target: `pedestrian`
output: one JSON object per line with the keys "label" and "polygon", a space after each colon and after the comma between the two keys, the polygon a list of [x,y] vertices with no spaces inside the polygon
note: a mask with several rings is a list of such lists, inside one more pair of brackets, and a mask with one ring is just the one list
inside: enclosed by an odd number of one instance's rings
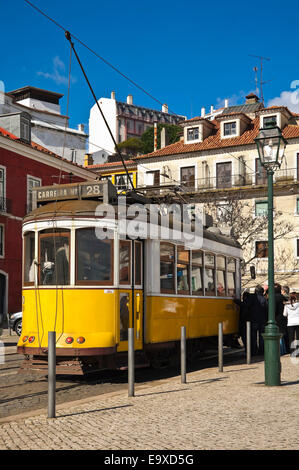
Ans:
{"label": "pedestrian", "polygon": [[289,348],[291,355],[295,352],[297,343],[299,346],[299,294],[293,291],[290,295],[290,302],[286,304],[285,303],[283,315],[287,318],[287,325],[289,344]]}
{"label": "pedestrian", "polygon": [[263,355],[264,351],[264,343],[262,335],[264,332],[267,319],[268,305],[267,300],[264,295],[264,290],[261,285],[257,285],[254,294],[249,297],[248,301],[245,306],[245,314],[247,321],[251,321],[251,350],[252,356],[257,355]]}
{"label": "pedestrian", "polygon": [[279,332],[280,332],[282,336],[280,342],[280,351],[281,355],[288,354],[289,352],[289,343],[287,327],[287,318],[283,315],[285,303],[286,303],[286,298],[282,295],[281,290],[281,285],[277,283],[274,284],[275,298],[275,321],[279,328]]}
{"label": "pedestrian", "polygon": [[290,289],[289,287],[285,285],[286,286],[282,286],[281,291],[282,295],[285,297],[286,301],[289,301],[290,297]]}
{"label": "pedestrian", "polygon": [[245,290],[242,296],[242,300],[235,298],[233,299],[236,304],[240,307],[239,312],[239,336],[241,339],[244,347],[246,348],[246,323],[249,319],[247,318],[248,314],[248,310],[247,306],[249,302],[250,296],[252,296],[253,295],[249,292]]}

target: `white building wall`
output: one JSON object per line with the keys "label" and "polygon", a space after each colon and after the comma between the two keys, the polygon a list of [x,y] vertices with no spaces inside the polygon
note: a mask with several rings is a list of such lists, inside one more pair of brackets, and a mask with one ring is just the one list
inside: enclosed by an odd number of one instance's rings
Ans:
{"label": "white building wall", "polygon": [[[89,128],[89,153],[99,152],[107,157],[115,152],[115,146],[108,129],[96,104],[90,109]],[[117,113],[116,100],[108,98],[101,98],[98,102],[114,137],[116,138],[118,129],[117,128],[117,122],[116,115]]]}

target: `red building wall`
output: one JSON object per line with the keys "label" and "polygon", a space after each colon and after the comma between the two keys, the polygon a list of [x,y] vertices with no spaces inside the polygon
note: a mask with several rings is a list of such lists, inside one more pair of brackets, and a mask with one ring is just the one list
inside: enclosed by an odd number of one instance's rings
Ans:
{"label": "red building wall", "polygon": [[8,215],[0,212],[0,224],[5,225],[4,234],[4,258],[0,258],[0,272],[8,274],[8,293],[7,304],[9,313],[16,312],[21,310],[22,270],[22,219],[27,212],[27,175],[41,179],[41,185],[51,185],[55,183],[65,183],[83,181],[83,179],[75,176],[70,177],[69,173],[63,171],[63,161],[49,155],[49,160],[56,161],[56,168],[46,164],[39,162],[20,154],[0,148],[0,166],[6,168],[6,195],[7,207],[6,211]]}

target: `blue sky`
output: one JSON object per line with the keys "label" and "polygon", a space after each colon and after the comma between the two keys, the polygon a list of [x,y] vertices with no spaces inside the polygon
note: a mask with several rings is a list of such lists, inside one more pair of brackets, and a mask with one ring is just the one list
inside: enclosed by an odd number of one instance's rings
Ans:
{"label": "blue sky", "polygon": [[[56,20],[160,101],[167,103],[171,111],[191,117],[199,115],[201,107],[220,106],[225,98],[229,98],[230,104],[243,103],[245,94],[255,90],[253,66],[260,67],[260,62],[250,55],[264,56],[272,60],[264,62],[264,96],[266,104],[278,103],[288,105],[299,113],[298,99],[291,99],[295,89],[299,90],[298,3],[292,0],[285,4],[280,1],[263,2],[255,0],[244,2],[228,0],[211,2],[168,0],[146,2],[138,0],[106,2],[91,0],[31,0],[34,4]],[[34,10],[23,0],[1,0],[1,21],[2,50],[0,79],[4,82],[6,91],[30,85],[62,93],[62,113],[66,111],[67,82],[69,55],[69,46],[64,36],[64,32]],[[133,94],[133,103],[159,109],[160,105],[139,90],[75,41],[75,45],[97,97],[109,97],[112,90],[116,90],[116,98],[125,102],[127,94]],[[72,127],[82,123],[88,124],[89,111],[94,102],[76,61],[73,56],[69,112]]]}

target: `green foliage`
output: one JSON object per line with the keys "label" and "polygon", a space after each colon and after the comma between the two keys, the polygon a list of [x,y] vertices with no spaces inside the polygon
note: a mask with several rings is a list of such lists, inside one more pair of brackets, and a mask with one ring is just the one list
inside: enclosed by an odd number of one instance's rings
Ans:
{"label": "green foliage", "polygon": [[118,144],[118,148],[122,151],[123,151],[129,155],[136,155],[139,153],[143,153],[143,144],[141,140],[136,137],[132,137]]}
{"label": "green foliage", "polygon": [[[175,125],[169,124],[163,124],[159,123],[157,127],[157,146],[159,150],[161,143],[161,139],[160,137],[162,128],[165,127],[166,129],[167,139],[168,145],[176,142],[179,140],[181,131],[182,131],[181,127]],[[154,127],[152,126],[143,133],[141,137],[141,140],[143,144],[143,153],[145,154],[150,153],[154,151]]]}

